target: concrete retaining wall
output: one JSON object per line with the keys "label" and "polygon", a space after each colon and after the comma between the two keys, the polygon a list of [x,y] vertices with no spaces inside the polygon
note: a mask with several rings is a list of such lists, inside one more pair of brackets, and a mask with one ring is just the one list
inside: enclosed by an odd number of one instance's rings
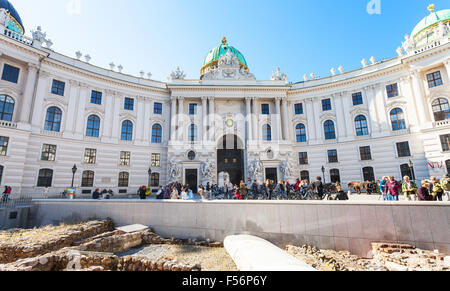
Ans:
{"label": "concrete retaining wall", "polygon": [[29,218],[30,207],[20,207],[16,208],[1,208],[0,211],[0,230],[4,230],[16,228],[23,228],[27,226]]}
{"label": "concrete retaining wall", "polygon": [[80,200],[37,200],[32,204],[29,226],[40,226],[62,222],[77,221],[92,218],[103,218],[111,217],[118,225],[139,224],[150,225],[161,236],[173,236],[181,239],[194,238],[223,241],[227,235],[248,234],[263,238],[281,247],[291,244],[300,246],[306,244],[326,249],[347,250],[359,256],[370,256],[371,242],[385,242],[408,243],[427,250],[436,250],[450,254],[450,203],[446,202],[435,203],[431,202],[366,202],[362,201],[330,202],[252,201],[222,201],[200,202],[176,201],[141,201],[119,200],[102,201]]}

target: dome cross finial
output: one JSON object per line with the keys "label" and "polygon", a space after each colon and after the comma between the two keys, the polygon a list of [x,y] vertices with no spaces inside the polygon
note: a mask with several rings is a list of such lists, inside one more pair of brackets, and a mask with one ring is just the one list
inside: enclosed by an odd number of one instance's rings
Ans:
{"label": "dome cross finial", "polygon": [[226,37],[223,37],[222,42],[223,45],[226,45],[227,44],[227,40]]}
{"label": "dome cross finial", "polygon": [[433,13],[435,9],[435,4],[430,4],[427,8],[429,12],[430,10],[430,13]]}

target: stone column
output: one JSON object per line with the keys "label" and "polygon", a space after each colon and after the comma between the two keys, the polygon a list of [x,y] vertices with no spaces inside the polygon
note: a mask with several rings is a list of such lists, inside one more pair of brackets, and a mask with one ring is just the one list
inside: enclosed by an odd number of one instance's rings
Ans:
{"label": "stone column", "polygon": [[318,98],[314,98],[312,102],[313,102],[313,106],[314,118],[316,134],[316,140],[320,142],[322,140],[323,134],[323,129],[324,131],[320,117],[320,107],[319,109],[320,103],[320,99]]}
{"label": "stone column", "polygon": [[411,73],[412,81],[412,85],[414,94],[414,98],[418,112],[418,119],[421,125],[431,121],[430,117],[429,116],[427,108],[428,108],[426,103],[425,100],[425,96],[422,82],[420,70],[415,70]]}
{"label": "stone column", "polygon": [[258,103],[256,98],[254,96],[252,99],[253,106],[252,117],[253,140],[259,140],[258,129],[259,128],[257,119],[258,113],[257,109]]}
{"label": "stone column", "polygon": [[278,141],[283,140],[283,135],[281,127],[281,115],[280,104],[281,98],[277,97],[276,99],[275,97],[275,104],[276,110],[275,115],[275,125],[274,129],[276,130],[276,134]]}
{"label": "stone column", "polygon": [[445,66],[447,72],[448,80],[450,80],[450,58],[447,59],[443,62]]}
{"label": "stone column", "polygon": [[380,132],[379,122],[378,118],[375,94],[374,92],[375,88],[374,86],[368,86],[364,88],[365,94],[367,97],[367,104],[369,111],[369,116],[370,120],[367,121],[370,123],[371,129],[371,134],[374,134]]}
{"label": "stone column", "polygon": [[209,103],[209,113],[208,117],[209,125],[209,137],[210,141],[214,141],[215,139],[215,101],[214,97],[208,97]]}
{"label": "stone column", "polygon": [[251,140],[253,140],[252,121],[251,110],[251,98],[247,97],[245,98],[246,106],[246,134],[247,142]]}
{"label": "stone column", "polygon": [[178,123],[178,141],[183,141],[184,126],[183,121],[184,123],[184,97],[178,97],[178,113],[177,117]]}
{"label": "stone column", "polygon": [[283,125],[282,132],[284,140],[289,140],[290,132],[291,132],[290,129],[288,121],[287,104],[287,98],[283,98],[282,101],[282,117],[281,115]]}
{"label": "stone column", "polygon": [[349,137],[355,137],[356,135],[356,131],[354,122],[351,117],[349,113],[352,110],[350,109],[352,104],[351,99],[351,94],[348,92],[343,92],[342,96],[341,97],[342,107],[344,111],[344,116],[346,127],[345,125],[346,132],[346,136]]}
{"label": "stone column", "polygon": [[202,120],[202,127],[203,139],[203,143],[206,143],[208,140],[208,115],[207,108],[208,98],[206,97],[202,97],[202,113],[201,113],[203,117]]}
{"label": "stone column", "polygon": [[336,128],[338,132],[338,137],[343,139],[346,135],[346,134],[345,111],[342,102],[342,97],[340,94],[336,94],[332,96],[333,100],[334,100],[337,120]]}
{"label": "stone column", "polygon": [[35,86],[37,75],[38,70],[38,66],[35,64],[29,63],[28,66],[28,72],[27,79],[23,95],[22,107],[20,117],[20,122],[23,123],[27,123],[27,125],[30,121],[30,116],[33,100],[33,98]]}
{"label": "stone column", "polygon": [[136,141],[139,142],[143,141],[144,133],[144,108],[145,106],[143,97],[139,96],[135,98],[135,110],[137,111],[136,130]]}
{"label": "stone column", "polygon": [[177,121],[177,107],[176,109],[177,103],[177,99],[174,97],[172,97],[171,100],[171,110],[170,114],[171,118],[171,124],[170,128],[171,134],[170,139],[171,141],[175,141],[177,137],[176,133]]}
{"label": "stone column", "polygon": [[80,88],[79,86],[79,82],[72,80],[69,81],[70,86],[69,93],[68,91],[67,97],[69,101],[68,105],[68,109],[65,128],[67,133],[73,134],[75,130],[75,125],[77,121],[76,118],[76,114],[75,114],[77,106],[77,101],[79,97]]}
{"label": "stone column", "polygon": [[313,106],[313,100],[311,99],[305,99],[304,103],[305,103],[306,114],[307,120],[307,134],[310,138],[307,140],[314,142],[316,139],[316,131],[315,122],[317,122],[315,118]]}
{"label": "stone column", "polygon": [[48,73],[41,70],[39,73],[39,79],[36,92],[36,96],[34,102],[33,112],[32,117],[32,125],[33,131],[38,132],[45,127],[42,120],[46,113],[43,110],[44,100],[48,93],[49,79],[50,75]]}
{"label": "stone column", "polygon": [[[147,143],[151,141],[151,129],[150,125],[151,115],[151,100],[146,98],[143,98],[144,106],[144,141],[147,142]],[[163,132],[166,130],[167,133],[167,124],[165,127],[163,124]],[[163,133],[163,136],[164,140],[167,140],[167,136]]]}
{"label": "stone column", "polygon": [[114,106],[113,104],[114,115],[113,113],[114,118],[112,126],[112,138],[118,140],[120,140],[121,130],[121,126],[122,126],[120,118],[118,118],[120,115],[120,111],[122,107],[121,96],[117,93],[119,92],[113,92],[113,97],[112,95],[113,101]]}
{"label": "stone column", "polygon": [[76,137],[82,139],[85,134],[85,118],[86,104],[88,100],[89,96],[89,86],[86,84],[81,83],[80,85],[81,89],[80,92],[80,96],[77,110],[76,117],[78,122],[76,122],[76,127],[75,134],[76,132]]}

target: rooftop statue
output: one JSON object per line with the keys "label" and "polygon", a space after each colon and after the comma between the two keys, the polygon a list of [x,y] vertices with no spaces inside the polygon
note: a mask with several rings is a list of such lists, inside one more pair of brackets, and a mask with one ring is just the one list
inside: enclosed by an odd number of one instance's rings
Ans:
{"label": "rooftop statue", "polygon": [[7,10],[3,8],[0,8],[0,25],[3,25],[4,27],[8,27],[9,23],[11,18]]}
{"label": "rooftop statue", "polygon": [[414,39],[407,34],[405,36],[405,42],[403,42],[402,46],[403,48],[408,54],[414,52],[412,51],[416,48],[416,44]]}
{"label": "rooftop statue", "polygon": [[178,68],[174,71],[172,71],[169,77],[169,80],[184,80],[186,76],[186,75],[183,70],[180,69],[180,67],[176,67]]}
{"label": "rooftop statue", "polygon": [[286,74],[281,72],[280,68],[277,68],[276,72],[273,72],[271,80],[274,81],[288,81],[288,79]]}

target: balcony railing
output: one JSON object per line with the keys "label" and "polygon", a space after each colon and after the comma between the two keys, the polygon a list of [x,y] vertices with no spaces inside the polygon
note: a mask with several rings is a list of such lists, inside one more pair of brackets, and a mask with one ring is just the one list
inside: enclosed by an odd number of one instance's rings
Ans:
{"label": "balcony railing", "polygon": [[33,42],[33,39],[26,36],[20,34],[9,29],[5,28],[3,34],[9,38],[13,39],[20,42],[30,46],[32,46]]}
{"label": "balcony railing", "polygon": [[13,122],[4,121],[0,121],[0,127],[9,128],[15,129],[17,128],[17,124]]}
{"label": "balcony railing", "polygon": [[450,126],[450,119],[448,119],[446,120],[434,122],[434,126],[435,128],[439,127],[443,127]]}
{"label": "balcony railing", "polygon": [[41,132],[42,135],[54,137],[62,137],[63,135],[64,134],[60,132],[50,131],[42,129]]}

